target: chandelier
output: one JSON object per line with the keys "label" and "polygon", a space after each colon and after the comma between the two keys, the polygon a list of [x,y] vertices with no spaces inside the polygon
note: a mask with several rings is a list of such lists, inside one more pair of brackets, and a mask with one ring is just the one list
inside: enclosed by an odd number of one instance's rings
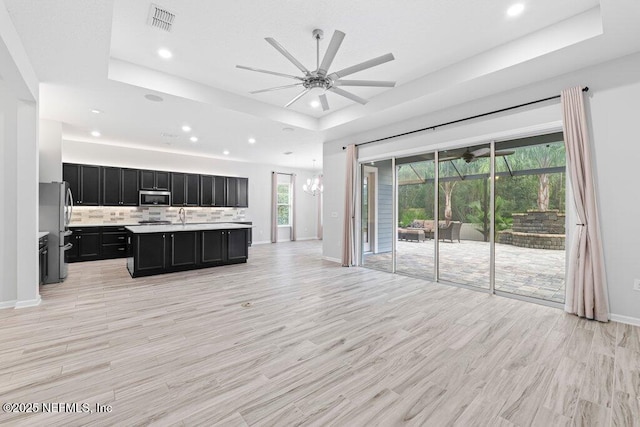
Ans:
{"label": "chandelier", "polygon": [[[313,196],[323,193],[322,175],[317,175],[310,178],[309,177],[303,185],[303,191]],[[315,169],[315,160],[314,158],[313,163]]]}

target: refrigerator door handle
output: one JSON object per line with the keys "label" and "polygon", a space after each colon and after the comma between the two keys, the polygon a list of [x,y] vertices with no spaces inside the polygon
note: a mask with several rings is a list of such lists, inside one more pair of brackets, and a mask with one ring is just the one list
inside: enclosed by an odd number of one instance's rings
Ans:
{"label": "refrigerator door handle", "polygon": [[72,216],[74,206],[73,201],[73,196],[70,188],[67,188],[67,203],[66,203],[69,208],[67,211],[67,215],[66,220],[65,227],[68,227],[70,224]]}
{"label": "refrigerator door handle", "polygon": [[62,247],[63,251],[65,251],[70,250],[73,246],[73,244],[72,243],[68,243]]}
{"label": "refrigerator door handle", "polygon": [[69,236],[73,234],[74,233],[70,230],[68,230],[66,231],[61,233],[62,236]]}

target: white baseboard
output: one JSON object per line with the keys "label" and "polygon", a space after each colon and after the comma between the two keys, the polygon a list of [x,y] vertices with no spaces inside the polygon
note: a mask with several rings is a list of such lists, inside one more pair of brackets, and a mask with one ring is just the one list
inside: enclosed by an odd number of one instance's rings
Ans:
{"label": "white baseboard", "polygon": [[269,244],[272,242],[269,240],[267,241],[254,241],[252,242],[252,246],[254,245]]}
{"label": "white baseboard", "polygon": [[4,301],[0,302],[0,309],[14,308],[16,304],[17,300],[11,300],[9,301]]}
{"label": "white baseboard", "polygon": [[612,314],[610,314],[610,319],[617,322],[636,326],[640,326],[640,318],[638,318],[627,316]]}
{"label": "white baseboard", "polygon": [[314,240],[318,240],[318,238],[316,237],[304,237],[300,238],[297,238],[297,241],[305,241]]}
{"label": "white baseboard", "polygon": [[331,257],[323,256],[322,255],[322,259],[328,261],[337,263],[341,264],[342,263],[341,259]]}
{"label": "white baseboard", "polygon": [[41,298],[39,294],[36,299],[20,301],[15,302],[15,307],[16,309],[23,308],[32,307],[40,305],[41,301]]}

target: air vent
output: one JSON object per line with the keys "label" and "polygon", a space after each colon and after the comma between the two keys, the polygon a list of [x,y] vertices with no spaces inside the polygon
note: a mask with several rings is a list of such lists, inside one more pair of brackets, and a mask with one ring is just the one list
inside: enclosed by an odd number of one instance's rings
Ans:
{"label": "air vent", "polygon": [[151,4],[148,17],[147,24],[153,27],[169,32],[171,31],[173,22],[175,17],[175,14],[155,4]]}

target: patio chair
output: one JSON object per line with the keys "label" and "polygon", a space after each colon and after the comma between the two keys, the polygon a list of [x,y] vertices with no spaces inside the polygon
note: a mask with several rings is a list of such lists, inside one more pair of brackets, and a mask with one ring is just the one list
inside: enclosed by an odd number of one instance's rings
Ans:
{"label": "patio chair", "polygon": [[440,239],[444,241],[446,239],[450,240],[453,243],[454,239],[460,242],[460,231],[462,223],[457,221],[453,221],[446,225],[439,227],[439,235]]}

